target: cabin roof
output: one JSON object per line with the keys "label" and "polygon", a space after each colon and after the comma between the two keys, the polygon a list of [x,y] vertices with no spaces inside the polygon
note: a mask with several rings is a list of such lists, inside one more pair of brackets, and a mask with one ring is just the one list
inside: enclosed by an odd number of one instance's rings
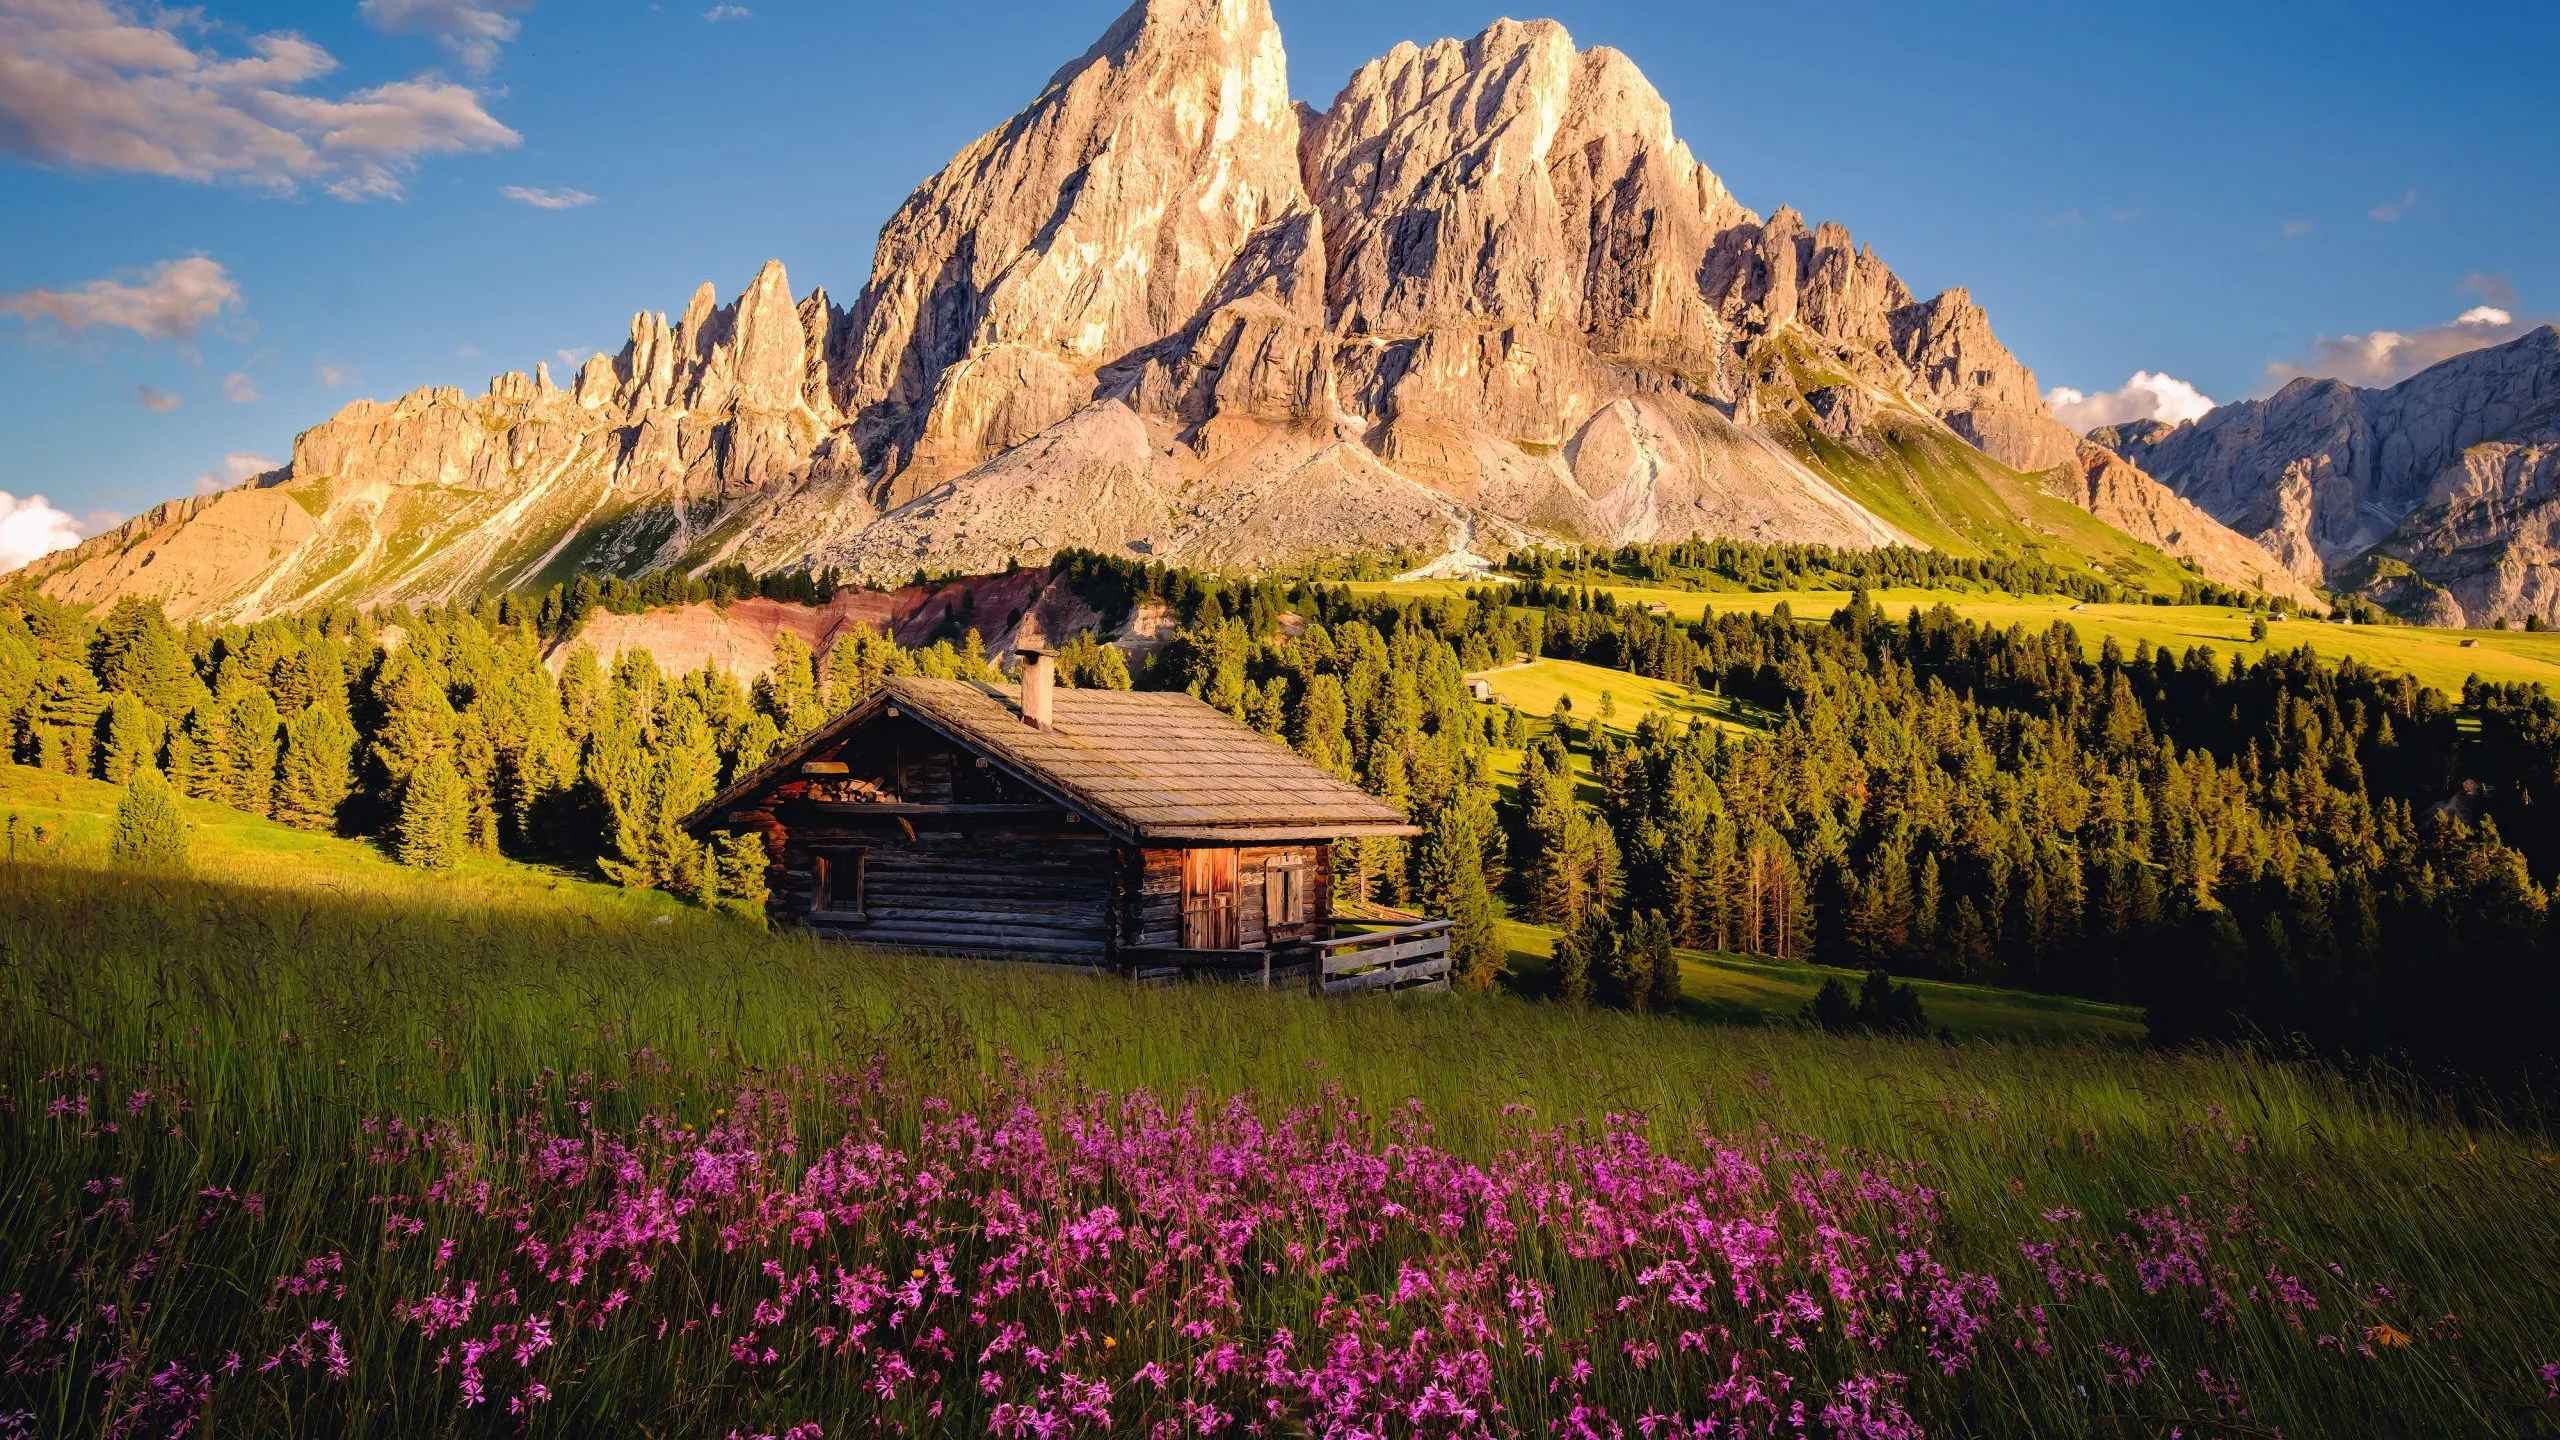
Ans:
{"label": "cabin roof", "polygon": [[864,701],[820,727],[685,817],[687,829],[717,828],[728,811],[763,790],[791,778],[802,760],[886,711],[907,715],[1067,807],[1134,842],[1179,844],[1272,842],[1418,833],[1401,810],[1326,772],[1289,749],[1187,694],[1058,688],[1052,694],[1050,727],[1042,730],[1025,723],[1015,696],[973,682],[892,677]]}

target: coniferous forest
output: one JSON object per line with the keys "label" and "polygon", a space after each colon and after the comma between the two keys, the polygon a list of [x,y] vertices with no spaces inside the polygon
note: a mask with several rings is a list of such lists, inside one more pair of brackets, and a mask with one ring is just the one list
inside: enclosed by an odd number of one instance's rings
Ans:
{"label": "coniferous forest", "polygon": [[[1828,620],[1776,611],[1685,622],[1622,608],[1565,573],[1454,597],[1371,596],[1311,579],[1250,581],[1069,554],[1054,569],[1114,627],[1142,600],[1170,611],[1172,638],[1141,657],[1081,634],[1060,657],[1066,684],[1183,688],[1413,812],[1423,836],[1339,847],[1339,880],[1371,898],[1453,918],[1463,985],[1500,982],[1499,912],[1556,926],[1555,987],[1566,1001],[1661,1009],[1678,1000],[1680,946],[2141,1003],[2156,1041],[2245,1040],[2501,1077],[2529,1073],[2553,1057],[2560,951],[2546,893],[2560,871],[2560,709],[2541,688],[2471,685],[2459,696],[2303,650],[2240,665],[2206,650],[2086,648],[2069,629],[1988,629],[1943,610],[1887,614],[1860,595]],[[667,675],[643,652],[604,661],[573,640],[586,611],[648,602],[591,588],[413,612],[324,611],[247,626],[174,627],[147,601],[88,615],[22,591],[0,600],[0,708],[14,760],[118,783],[157,770],[180,791],[310,829],[373,837],[400,860],[435,868],[477,851],[549,861],[760,918],[763,858],[748,841],[697,844],[675,822],[725,783],[895,672],[997,680],[975,630],[919,648],[860,631],[818,656],[786,637],[769,676]],[[1465,676],[1523,656],[1562,657],[1715,692],[1759,722],[1747,727],[1524,714],[1471,697]],[[1800,577],[1822,557],[1720,548],[1670,561]],[[834,583],[761,581],[719,575],[708,599],[755,593],[815,601]]]}

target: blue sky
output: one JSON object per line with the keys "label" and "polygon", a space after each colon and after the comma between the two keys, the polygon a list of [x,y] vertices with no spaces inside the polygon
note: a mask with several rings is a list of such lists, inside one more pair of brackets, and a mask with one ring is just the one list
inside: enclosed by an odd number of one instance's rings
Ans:
{"label": "blue sky", "polygon": [[[1109,24],[1120,0],[925,6],[758,0],[649,5],[580,0],[368,0],[318,5],[211,0],[192,22],[94,0],[1,0],[0,167],[0,492],[42,496],[87,527],[235,473],[347,401],[437,383],[477,389],[496,371],[618,346],[632,310],[677,310],[702,279],[733,295],[768,256],[850,304],[889,211],[958,148],[1017,109]],[[2043,383],[2098,395],[2154,371],[2222,400],[2261,392],[2297,368],[2373,380],[2560,312],[2560,112],[2546,58],[2560,47],[2560,6],[2491,2],[2423,18],[2415,7],[2339,2],[2306,19],[2295,7],[2156,3],[2145,6],[1645,3],[1557,0],[1542,12],[1633,56],[1670,100],[1679,132],[1747,205],[1842,221],[1924,294],[1966,284]],[[1355,66],[1401,40],[1472,34],[1501,12],[1486,3],[1275,0],[1297,94],[1322,107]],[[2183,393],[2156,381],[2123,404],[2176,406]],[[29,56],[59,71],[39,90]]]}

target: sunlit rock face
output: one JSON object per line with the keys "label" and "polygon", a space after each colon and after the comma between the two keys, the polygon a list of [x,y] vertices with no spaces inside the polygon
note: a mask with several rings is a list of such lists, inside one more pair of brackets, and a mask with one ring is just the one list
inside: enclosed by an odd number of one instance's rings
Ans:
{"label": "sunlit rock face", "polygon": [[325,601],[412,601],[670,566],[832,566],[871,580],[1038,558],[1065,544],[1200,564],[1262,565],[1403,544],[1424,552],[1715,535],[1869,547],[1913,538],[1867,507],[1825,454],[1884,455],[1895,436],[1966,442],[1982,466],[2044,471],[2081,505],[2075,446],[1964,290],[1922,301],[1841,226],[1746,209],[1677,136],[1665,101],[1625,54],[1579,47],[1557,23],[1500,21],[1472,39],[1403,46],[1358,69],[1324,111],[1292,104],[1284,47],[1265,0],[1144,0],[1054,76],[1023,111],[966,147],[890,218],[849,310],[816,289],[796,299],[778,261],[727,302],[706,283],[678,315],[636,314],[626,343],[556,385],[547,370],[501,376],[479,397],[444,388],[351,406],[301,437],[290,465],[217,505],[172,506],[44,563],[57,592],[95,598],[151,586],[184,615],[250,616]]}

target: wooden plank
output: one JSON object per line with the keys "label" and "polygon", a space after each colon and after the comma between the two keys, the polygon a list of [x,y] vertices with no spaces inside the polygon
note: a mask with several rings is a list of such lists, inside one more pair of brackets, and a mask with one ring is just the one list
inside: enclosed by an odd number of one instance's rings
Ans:
{"label": "wooden plank", "polygon": [[1328,979],[1321,982],[1321,992],[1328,996],[1354,993],[1377,988],[1421,988],[1415,983],[1438,977],[1444,982],[1450,961],[1444,956],[1395,969],[1371,971],[1361,974]]}
{"label": "wooden plank", "polygon": [[1392,929],[1340,937],[1314,943],[1321,949],[1330,949],[1398,940],[1411,935],[1433,934],[1446,931],[1452,922],[1444,918]]}
{"label": "wooden plank", "polygon": [[1327,974],[1384,965],[1393,965],[1406,958],[1446,953],[1449,943],[1446,937],[1430,936],[1410,939],[1379,949],[1348,952],[1326,952],[1322,954],[1322,965]]}

